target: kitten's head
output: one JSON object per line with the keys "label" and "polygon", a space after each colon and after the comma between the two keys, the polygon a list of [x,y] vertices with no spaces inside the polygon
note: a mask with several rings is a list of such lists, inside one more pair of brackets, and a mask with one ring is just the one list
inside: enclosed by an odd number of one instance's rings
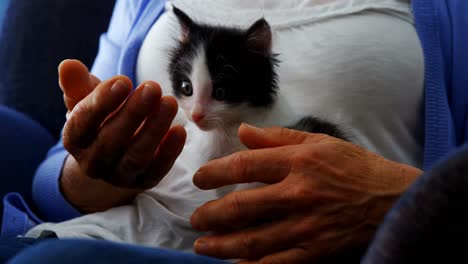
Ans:
{"label": "kitten's head", "polygon": [[173,87],[173,91],[188,118],[195,123],[203,130],[208,130],[236,125],[245,120],[246,115],[255,115],[255,110],[268,107],[273,104],[278,87],[275,69],[277,61],[271,51],[272,45],[272,33],[269,25],[265,19],[257,20],[248,30],[197,24],[182,11],[174,7],[174,12],[180,24],[181,30],[178,46],[172,50],[169,68],[169,72]]}

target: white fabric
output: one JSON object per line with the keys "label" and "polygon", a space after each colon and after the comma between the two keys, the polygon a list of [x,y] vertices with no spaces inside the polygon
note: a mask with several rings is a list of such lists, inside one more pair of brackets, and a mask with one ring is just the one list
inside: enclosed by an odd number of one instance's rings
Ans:
{"label": "white fabric", "polygon": [[[280,96],[296,111],[305,115],[311,114],[340,124],[352,133],[354,142],[395,161],[420,167],[422,154],[422,119],[423,71],[422,51],[412,21],[408,0],[272,0],[268,1],[236,0],[174,0],[175,4],[199,22],[246,27],[263,15],[272,25],[274,52],[279,53],[281,62],[278,72],[280,79]],[[192,183],[192,175],[207,158],[202,153],[208,153],[210,146],[201,140],[202,136],[191,123],[186,123],[189,138],[182,154],[171,171],[158,186],[138,196],[132,205],[115,208],[102,213],[92,214],[59,224],[43,224],[31,230],[27,235],[36,237],[44,230],[52,230],[60,237],[100,238],[108,240],[191,251],[194,240],[202,234],[191,229],[188,221],[193,210],[205,202],[220,197],[217,191],[199,191]],[[168,60],[167,52],[178,36],[178,28],[172,13],[168,12],[159,19],[149,33],[141,49],[137,67],[138,80],[153,79],[161,83],[166,92],[170,92],[170,83],[166,72]]]}

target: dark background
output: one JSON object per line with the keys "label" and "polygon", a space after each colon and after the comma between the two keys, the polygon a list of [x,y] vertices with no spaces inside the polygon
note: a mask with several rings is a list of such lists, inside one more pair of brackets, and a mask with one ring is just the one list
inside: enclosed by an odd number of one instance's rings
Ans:
{"label": "dark background", "polygon": [[[63,97],[58,85],[57,67],[62,60],[68,58],[79,59],[90,68],[97,53],[99,37],[107,28],[113,8],[115,0],[1,0],[0,11],[0,103],[25,114],[38,122],[50,132],[54,138],[58,139],[65,120],[66,109],[63,103]],[[2,23],[2,9],[6,11]]]}

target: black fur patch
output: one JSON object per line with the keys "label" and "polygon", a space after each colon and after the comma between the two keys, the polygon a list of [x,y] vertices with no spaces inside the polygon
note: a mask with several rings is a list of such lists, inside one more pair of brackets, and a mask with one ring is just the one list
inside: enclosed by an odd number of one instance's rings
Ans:
{"label": "black fur patch", "polygon": [[318,133],[325,134],[348,141],[350,140],[347,134],[341,129],[336,125],[330,122],[314,117],[309,116],[303,118],[295,124],[286,128],[288,128],[307,132],[312,133]]}

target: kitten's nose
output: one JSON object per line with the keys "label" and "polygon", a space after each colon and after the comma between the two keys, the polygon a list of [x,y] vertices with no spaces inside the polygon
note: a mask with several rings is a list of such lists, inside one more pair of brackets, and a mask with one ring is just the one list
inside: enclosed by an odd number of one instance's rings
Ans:
{"label": "kitten's nose", "polygon": [[193,113],[192,116],[192,118],[194,122],[198,122],[202,120],[204,118],[204,114],[202,113]]}

